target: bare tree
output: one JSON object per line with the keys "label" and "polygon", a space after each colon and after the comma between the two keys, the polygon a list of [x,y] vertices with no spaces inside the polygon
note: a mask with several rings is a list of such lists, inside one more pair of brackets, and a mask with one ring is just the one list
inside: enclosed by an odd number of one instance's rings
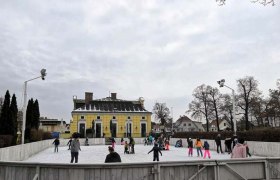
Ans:
{"label": "bare tree", "polygon": [[207,86],[203,84],[202,84],[195,89],[193,93],[194,100],[189,104],[189,110],[186,112],[191,113],[192,118],[193,117],[198,117],[202,115],[204,115],[206,120],[207,132],[209,132],[209,119],[211,112],[210,106],[209,93],[207,90]]}
{"label": "bare tree", "polygon": [[237,80],[238,86],[238,90],[239,94],[238,97],[238,101],[237,105],[244,111],[244,117],[246,124],[245,129],[248,130],[249,130],[249,111],[253,98],[257,97],[261,94],[258,88],[258,81],[253,78],[255,77],[250,76],[246,76],[248,77],[242,78]]}
{"label": "bare tree", "polygon": [[217,124],[218,131],[220,131],[219,124],[219,118],[220,120],[219,115],[220,109],[222,105],[221,100],[222,95],[217,88],[214,88],[210,86],[207,86],[207,90],[209,93],[209,98],[211,110],[213,111]]}
{"label": "bare tree", "polygon": [[170,119],[170,111],[168,107],[167,107],[165,103],[155,103],[154,107],[153,108],[153,112],[155,116],[155,119],[159,120],[160,124],[162,125],[166,125],[166,123],[168,123]]}
{"label": "bare tree", "polygon": [[[259,3],[265,6],[271,4],[273,7],[275,5],[275,1],[273,0],[253,0],[250,2],[255,3]],[[226,0],[216,0],[217,4],[220,6],[225,5]]]}

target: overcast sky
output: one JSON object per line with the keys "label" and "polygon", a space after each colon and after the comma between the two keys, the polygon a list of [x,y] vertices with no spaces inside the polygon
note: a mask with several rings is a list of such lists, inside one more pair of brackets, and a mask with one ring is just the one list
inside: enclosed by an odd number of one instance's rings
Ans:
{"label": "overcast sky", "polygon": [[[259,82],[260,89],[266,94],[270,88],[276,88],[276,81],[279,77],[280,59],[280,2],[276,0],[276,6],[264,6],[252,3],[248,0],[228,0],[226,6],[218,6],[214,0],[118,0],[102,1],[50,0],[46,1],[30,0],[0,0],[0,74],[0,96],[4,96],[7,90],[16,94],[19,108],[22,104],[23,85],[24,81],[40,75],[40,70],[45,67],[48,73],[45,81],[35,80],[28,83],[28,98],[32,97],[39,100],[41,115],[51,118],[63,119],[69,122],[73,108],[73,94],[83,99],[85,91],[94,92],[94,98],[103,98],[108,96],[110,92],[116,92],[119,99],[134,100],[144,96],[146,109],[151,111],[155,102],[165,102],[168,107],[173,107],[175,119],[184,114],[188,107],[188,103],[192,100],[192,91],[202,83],[217,87],[216,81],[225,78],[228,85],[236,89],[236,79],[248,76],[254,76]],[[221,89],[221,93],[230,93],[229,89]]]}

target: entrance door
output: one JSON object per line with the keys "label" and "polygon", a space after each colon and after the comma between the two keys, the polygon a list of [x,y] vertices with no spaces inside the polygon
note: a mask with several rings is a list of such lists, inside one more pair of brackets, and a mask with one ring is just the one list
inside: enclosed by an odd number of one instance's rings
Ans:
{"label": "entrance door", "polygon": [[84,123],[80,123],[79,126],[79,132],[81,136],[81,138],[84,138],[85,136],[85,124]]}
{"label": "entrance door", "polygon": [[146,137],[146,123],[142,123],[141,126],[141,137]]}
{"label": "entrance door", "polygon": [[95,128],[96,134],[96,138],[101,138],[102,137],[101,134],[101,123],[96,123],[96,130]]}
{"label": "entrance door", "polygon": [[127,123],[126,129],[127,135],[127,137],[131,137],[132,129],[132,124],[131,123]]}
{"label": "entrance door", "polygon": [[112,128],[111,133],[112,137],[116,137],[117,131],[117,124],[116,123],[112,123]]}

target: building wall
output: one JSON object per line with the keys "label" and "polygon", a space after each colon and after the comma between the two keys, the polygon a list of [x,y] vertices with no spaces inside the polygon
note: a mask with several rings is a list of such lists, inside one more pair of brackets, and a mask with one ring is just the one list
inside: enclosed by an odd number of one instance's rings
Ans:
{"label": "building wall", "polygon": [[[92,128],[93,121],[97,120],[97,116],[100,116],[100,120],[102,121],[102,129],[104,134],[105,132],[105,137],[111,137],[110,128],[110,120],[112,120],[114,115],[117,122],[117,137],[124,137],[126,130],[125,125],[129,115],[132,122],[132,137],[141,137],[141,123],[142,121],[147,123],[146,130],[146,134],[148,134],[151,130],[151,114],[149,113],[94,113],[96,112],[88,113],[83,113],[75,112],[73,113],[72,114],[72,121],[70,124],[70,133],[72,134],[79,131],[78,129],[78,125],[81,120],[81,116],[84,116],[86,126],[85,130],[86,129]],[[145,118],[145,120],[142,120],[143,115]]]}

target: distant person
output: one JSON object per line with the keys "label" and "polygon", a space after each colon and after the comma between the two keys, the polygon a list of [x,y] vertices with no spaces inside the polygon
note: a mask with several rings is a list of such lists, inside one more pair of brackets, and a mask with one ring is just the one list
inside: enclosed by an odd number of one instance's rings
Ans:
{"label": "distant person", "polygon": [[121,162],[121,159],[118,153],[114,151],[114,148],[110,146],[108,147],[109,153],[106,157],[105,162],[106,163],[110,163]]}
{"label": "distant person", "polygon": [[238,139],[236,135],[235,134],[232,138],[232,148],[230,149],[233,149],[238,142]]}
{"label": "distant person", "polygon": [[80,143],[78,137],[78,135],[76,134],[72,137],[74,137],[74,139],[71,144],[71,161],[70,161],[72,164],[75,158],[75,163],[78,163],[78,160],[79,150],[81,151],[80,147]]}
{"label": "distant person", "polygon": [[193,156],[193,141],[190,137],[188,140],[188,156]]}
{"label": "distant person", "polygon": [[129,140],[129,145],[131,149],[131,152],[129,153],[134,154],[135,153],[134,146],[135,146],[135,142],[133,138],[131,137],[129,138],[130,142]]}
{"label": "distant person", "polygon": [[85,146],[89,146],[88,137],[86,137],[85,144]]}
{"label": "distant person", "polygon": [[124,154],[129,154],[129,146],[127,142],[128,141],[125,141],[124,148]]}
{"label": "distant person", "polygon": [[244,140],[243,138],[239,138],[238,141],[238,142],[234,147],[232,151],[231,158],[246,158],[247,153],[246,150],[246,146],[244,144]]}
{"label": "distant person", "polygon": [[203,146],[205,151],[204,152],[204,160],[208,154],[208,156],[209,160],[211,158],[210,153],[210,146],[208,142],[206,141],[204,141],[204,145]]}
{"label": "distant person", "polygon": [[70,150],[71,148],[72,137],[71,137],[67,144],[69,148],[67,149]]}
{"label": "distant person", "polygon": [[162,152],[161,154],[160,148],[159,148],[157,143],[155,143],[154,146],[151,151],[148,152],[148,154],[153,151],[153,161],[157,160],[158,162],[159,160],[159,153],[160,153],[162,157]]}
{"label": "distant person", "polygon": [[60,143],[59,139],[57,137],[52,144],[56,145],[55,146],[54,152],[58,152],[58,147]]}
{"label": "distant person", "polygon": [[168,139],[166,137],[164,144],[165,142],[165,150],[170,150],[170,144]]}
{"label": "distant person", "polygon": [[125,143],[123,138],[121,138],[121,145],[124,145]]}
{"label": "distant person", "polygon": [[116,142],[114,137],[111,137],[111,145],[114,149],[115,147]]}
{"label": "distant person", "polygon": [[247,142],[245,142],[244,145],[246,148],[246,157],[249,157],[247,156],[251,157],[252,156],[250,152],[249,153],[249,148]]}
{"label": "distant person", "polygon": [[231,152],[232,139],[230,138],[226,138],[225,141],[225,151],[228,152],[229,155]]}
{"label": "distant person", "polygon": [[[221,136],[219,133],[215,139],[216,144],[217,148],[217,153],[221,153],[219,152],[223,153],[221,143]],[[220,152],[219,150],[220,148]]]}
{"label": "distant person", "polygon": [[202,158],[203,156],[203,154],[201,148],[202,150],[202,142],[199,137],[198,139],[197,137],[195,145],[197,150],[197,155],[199,158],[200,154]]}

